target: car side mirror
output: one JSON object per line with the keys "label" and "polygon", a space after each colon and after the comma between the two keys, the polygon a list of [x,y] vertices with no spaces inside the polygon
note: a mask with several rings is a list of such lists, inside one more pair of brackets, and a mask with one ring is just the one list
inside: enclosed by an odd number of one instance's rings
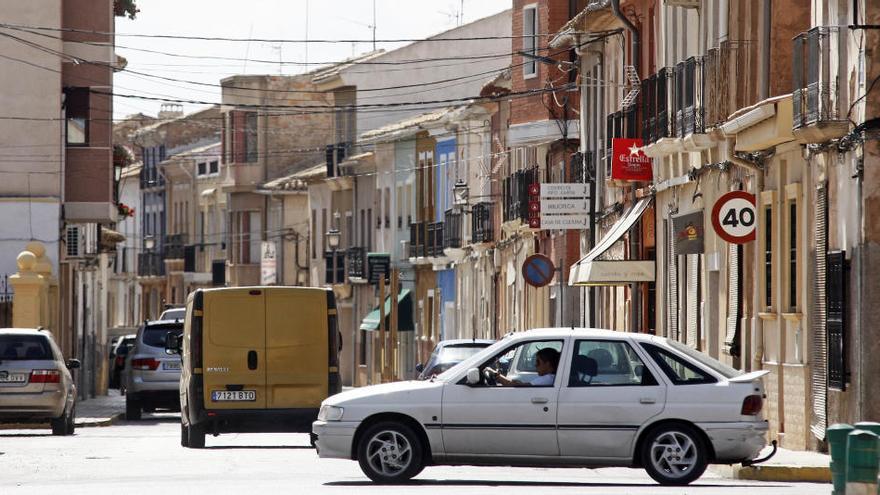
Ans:
{"label": "car side mirror", "polygon": [[420,363],[415,366],[415,371],[419,373],[423,372],[425,368],[424,369],[424,364]]}
{"label": "car side mirror", "polygon": [[466,381],[468,385],[477,385],[481,383],[480,376],[480,370],[477,368],[470,368],[467,372]]}
{"label": "car side mirror", "polygon": [[175,333],[168,333],[165,337],[165,350],[166,354],[172,355],[177,354],[181,354],[181,336]]}
{"label": "car side mirror", "polygon": [[77,359],[71,358],[66,361],[66,365],[68,369],[79,369],[81,366],[81,361]]}

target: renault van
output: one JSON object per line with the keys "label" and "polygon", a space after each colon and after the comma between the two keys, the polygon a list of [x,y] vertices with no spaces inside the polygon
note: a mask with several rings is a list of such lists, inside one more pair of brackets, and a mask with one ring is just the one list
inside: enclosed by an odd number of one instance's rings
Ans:
{"label": "renault van", "polygon": [[181,443],[184,447],[204,448],[206,434],[241,432],[309,432],[324,399],[340,391],[339,358],[340,339],[337,327],[335,297],[331,290],[296,287],[250,287],[195,290],[188,296],[183,336],[179,339],[170,334],[165,348],[168,353],[180,352],[182,359],[180,389],[181,423]]}

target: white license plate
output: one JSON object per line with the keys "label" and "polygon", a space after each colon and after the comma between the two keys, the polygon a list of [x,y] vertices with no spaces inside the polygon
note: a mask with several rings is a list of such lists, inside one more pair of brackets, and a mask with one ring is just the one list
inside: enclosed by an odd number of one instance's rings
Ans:
{"label": "white license plate", "polygon": [[216,391],[212,391],[212,401],[218,402],[225,401],[256,401],[256,392],[252,390],[234,391]]}
{"label": "white license plate", "polygon": [[0,383],[25,383],[27,380],[27,374],[16,373],[0,372]]}
{"label": "white license plate", "polygon": [[163,370],[180,370],[182,365],[178,362],[164,362],[163,365]]}

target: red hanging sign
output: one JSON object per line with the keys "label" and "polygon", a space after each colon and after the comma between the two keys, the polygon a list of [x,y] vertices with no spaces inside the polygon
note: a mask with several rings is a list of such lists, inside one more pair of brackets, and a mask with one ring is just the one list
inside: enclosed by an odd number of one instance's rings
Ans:
{"label": "red hanging sign", "polygon": [[612,142],[612,170],[611,179],[622,181],[642,181],[649,182],[653,180],[652,169],[652,159],[644,154],[642,150],[642,139],[614,138]]}

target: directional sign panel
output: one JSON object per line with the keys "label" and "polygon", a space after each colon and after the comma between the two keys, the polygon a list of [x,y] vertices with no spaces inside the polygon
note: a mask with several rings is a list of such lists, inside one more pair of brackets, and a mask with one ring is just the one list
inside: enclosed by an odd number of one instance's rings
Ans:
{"label": "directional sign panel", "polygon": [[588,194],[588,184],[572,183],[542,183],[540,186],[540,195],[542,200],[549,198],[585,198]]}
{"label": "directional sign panel", "polygon": [[589,225],[589,215],[585,213],[584,214],[566,215],[546,215],[542,214],[540,218],[540,228],[544,229],[553,230],[587,229]]}
{"label": "directional sign panel", "polygon": [[547,199],[540,202],[540,211],[545,214],[584,214],[588,213],[588,201],[585,199]]}

